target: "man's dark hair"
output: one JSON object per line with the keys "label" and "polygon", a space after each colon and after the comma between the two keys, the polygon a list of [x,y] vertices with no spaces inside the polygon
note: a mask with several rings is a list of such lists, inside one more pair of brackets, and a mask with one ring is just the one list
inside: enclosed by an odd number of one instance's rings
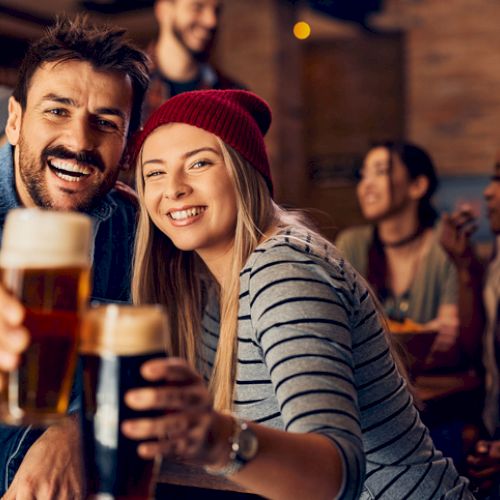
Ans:
{"label": "man's dark hair", "polygon": [[125,29],[104,25],[97,25],[90,22],[86,16],[79,15],[72,19],[65,17],[58,18],[54,26],[48,29],[44,35],[30,46],[24,58],[20,68],[16,85],[13,92],[13,96],[25,111],[28,91],[34,74],[44,63],[53,62],[80,61],[90,63],[95,70],[104,71],[110,71],[129,76],[132,84],[133,97],[129,133],[130,135],[138,129],[140,124],[142,103],[149,83],[148,57],[124,37]]}

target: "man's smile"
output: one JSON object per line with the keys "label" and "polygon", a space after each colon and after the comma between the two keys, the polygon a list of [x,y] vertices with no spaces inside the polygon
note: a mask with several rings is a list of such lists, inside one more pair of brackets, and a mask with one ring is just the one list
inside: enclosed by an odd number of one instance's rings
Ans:
{"label": "man's smile", "polygon": [[90,176],[93,172],[93,168],[87,165],[82,164],[72,160],[56,158],[49,158],[47,161],[48,166],[55,175],[63,180],[70,182],[78,182]]}

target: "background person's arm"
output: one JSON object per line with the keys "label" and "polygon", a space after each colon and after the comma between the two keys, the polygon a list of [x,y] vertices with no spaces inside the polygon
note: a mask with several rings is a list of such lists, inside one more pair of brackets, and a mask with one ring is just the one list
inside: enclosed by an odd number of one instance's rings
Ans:
{"label": "background person's arm", "polygon": [[485,317],[482,296],[483,276],[484,270],[474,251],[469,237],[476,230],[476,221],[471,211],[465,207],[451,214],[444,214],[442,220],[441,244],[456,267],[459,290],[458,291],[458,308],[459,330],[458,342],[462,355],[464,355],[474,364],[480,364],[482,342],[482,333],[484,329]]}

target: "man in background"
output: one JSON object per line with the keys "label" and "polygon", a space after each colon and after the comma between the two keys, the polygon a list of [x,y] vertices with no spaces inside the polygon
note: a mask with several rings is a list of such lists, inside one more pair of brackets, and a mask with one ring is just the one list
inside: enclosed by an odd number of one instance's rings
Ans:
{"label": "man in background", "polygon": [[495,238],[493,257],[486,270],[483,296],[486,315],[486,326],[484,335],[484,361],[486,372],[486,387],[485,408],[483,414],[484,424],[492,439],[478,441],[473,454],[468,457],[469,475],[481,494],[481,498],[500,498],[500,360],[499,356],[500,350],[500,154],[496,162],[491,180],[484,192],[490,228]]}
{"label": "man in background", "polygon": [[146,97],[144,116],[146,118],[169,97],[187,91],[203,89],[220,89],[243,88],[241,84],[229,78],[212,65],[209,60],[219,26],[223,0],[155,0],[154,11],[158,24],[159,31],[157,40],[151,45],[148,51],[153,61],[152,79],[149,92]]}

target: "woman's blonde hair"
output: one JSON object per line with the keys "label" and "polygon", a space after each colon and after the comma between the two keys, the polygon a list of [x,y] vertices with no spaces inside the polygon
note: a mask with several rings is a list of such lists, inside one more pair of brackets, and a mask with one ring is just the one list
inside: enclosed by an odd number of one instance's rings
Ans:
{"label": "woman's blonde hair", "polygon": [[[194,366],[200,366],[199,345],[202,328],[201,324],[208,287],[217,286],[219,293],[220,317],[220,329],[215,361],[209,385],[216,409],[231,409],[236,376],[238,316],[240,285],[240,271],[267,231],[277,225],[290,225],[306,227],[306,218],[299,212],[285,211],[273,202],[266,181],[240,154],[217,138],[225,164],[233,180],[237,203],[237,216],[234,239],[232,266],[225,275],[224,281],[219,288],[202,261],[195,252],[178,250],[167,236],[154,225],[144,207],[144,181],[142,173],[140,153],[136,173],[136,184],[141,205],[136,236],[132,285],[133,302],[137,304],[162,303],[168,311],[170,332],[169,346],[171,354],[185,358]],[[393,353],[401,373],[405,373],[396,353]],[[320,244],[331,244],[318,234]]]}
{"label": "woman's blonde hair", "polygon": [[[198,346],[201,333],[201,319],[204,307],[203,292],[213,282],[206,267],[194,251],[179,251],[167,236],[154,226],[146,210],[141,208],[136,236],[132,285],[132,293],[134,304],[161,303],[167,308],[170,326],[170,347],[172,354],[186,358],[195,367],[198,363]],[[216,409],[231,409],[236,369],[236,359],[240,272],[266,231],[275,223],[279,209],[272,200],[265,180],[240,154],[217,138],[225,164],[233,180],[237,203],[237,216],[234,239],[232,266],[227,272],[219,290],[220,316],[220,331],[215,363],[210,381],[210,387]],[[136,176],[136,184],[142,208],[144,206],[144,182],[139,154]]]}

